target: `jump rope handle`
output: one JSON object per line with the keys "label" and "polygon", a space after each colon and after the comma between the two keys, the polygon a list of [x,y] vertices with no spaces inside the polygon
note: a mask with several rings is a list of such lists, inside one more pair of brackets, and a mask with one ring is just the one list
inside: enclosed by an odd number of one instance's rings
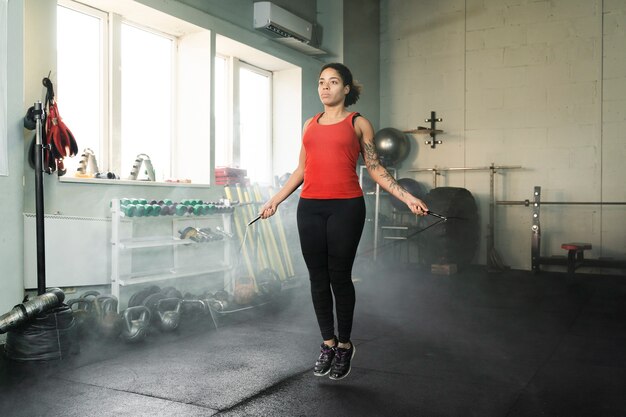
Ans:
{"label": "jump rope handle", "polygon": [[249,222],[247,225],[248,226],[252,225],[254,223],[260,219],[261,219],[261,214],[259,214],[259,215]]}
{"label": "jump rope handle", "polygon": [[435,213],[431,211],[426,211],[426,214],[429,215],[439,218],[445,221],[446,219],[447,221],[447,217],[444,216],[437,213]]}

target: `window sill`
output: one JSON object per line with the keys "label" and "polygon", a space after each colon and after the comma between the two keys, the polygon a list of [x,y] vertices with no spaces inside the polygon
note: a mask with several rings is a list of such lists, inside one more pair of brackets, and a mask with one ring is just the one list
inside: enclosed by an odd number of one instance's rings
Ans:
{"label": "window sill", "polygon": [[107,185],[121,185],[163,187],[176,187],[199,188],[207,188],[211,186],[209,184],[191,183],[158,182],[137,180],[126,180],[122,179],[118,180],[110,179],[100,179],[86,178],[66,177],[59,177],[59,182],[68,183],[90,184]]}

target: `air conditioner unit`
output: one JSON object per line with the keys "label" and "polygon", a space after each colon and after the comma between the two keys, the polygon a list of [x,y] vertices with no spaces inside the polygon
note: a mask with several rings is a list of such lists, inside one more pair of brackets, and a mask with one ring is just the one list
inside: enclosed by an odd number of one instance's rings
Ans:
{"label": "air conditioner unit", "polygon": [[253,24],[254,28],[266,34],[280,42],[306,53],[314,55],[324,54],[325,52],[316,48],[312,43],[313,35],[313,24],[274,4],[267,1],[254,2],[254,20]]}

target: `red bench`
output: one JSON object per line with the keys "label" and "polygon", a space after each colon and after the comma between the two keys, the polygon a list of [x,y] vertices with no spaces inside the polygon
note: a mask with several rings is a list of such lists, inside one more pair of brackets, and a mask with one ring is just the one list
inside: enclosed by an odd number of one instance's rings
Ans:
{"label": "red bench", "polygon": [[561,245],[562,249],[568,250],[567,268],[568,274],[573,277],[575,270],[583,264],[584,260],[584,251],[592,249],[592,245],[588,243],[573,242],[575,243],[565,243]]}

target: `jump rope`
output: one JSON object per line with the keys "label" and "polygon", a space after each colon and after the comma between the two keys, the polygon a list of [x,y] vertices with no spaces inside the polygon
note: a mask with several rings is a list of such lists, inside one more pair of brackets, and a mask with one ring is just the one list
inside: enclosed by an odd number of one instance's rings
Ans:
{"label": "jump rope", "polygon": [[[446,216],[432,211],[428,211],[425,213],[438,219],[438,220],[432,224],[416,231],[406,236],[406,240],[433,227],[452,219],[461,220],[466,220],[465,218],[452,216]],[[259,220],[261,219],[261,213],[247,223],[242,241],[239,248],[238,254],[241,255],[244,246],[247,240],[248,233],[251,226]],[[244,307],[233,310],[229,310],[230,313],[246,310],[269,303],[269,301],[258,305]],[[235,270],[240,268],[243,257],[239,255],[239,258]],[[391,242],[380,246],[377,250],[381,250],[395,242]],[[374,251],[372,249],[359,254],[361,256],[366,255]],[[217,328],[217,323],[212,315],[212,318]]]}
{"label": "jump rope", "polygon": [[[438,219],[438,220],[432,224],[416,231],[406,236],[406,240],[417,234],[425,231],[439,224],[446,222],[451,219],[458,219],[463,220],[465,218],[449,216],[445,216],[432,211],[428,211],[425,213]],[[249,230],[252,225],[262,218],[260,213],[257,216],[248,222],[245,228],[244,236],[240,245],[238,252],[239,256],[242,252],[245,244],[246,243]],[[269,303],[269,301],[263,303],[251,306],[248,306],[232,310],[228,310],[228,313],[233,313],[246,310]],[[241,255],[239,257],[234,269],[237,270],[240,268],[243,258]],[[218,326],[216,319],[211,309],[211,316],[215,326]],[[380,246],[378,250],[382,249],[395,242],[391,242]],[[360,256],[366,255],[374,250],[370,250],[360,254]]]}
{"label": "jump rope", "polygon": [[[238,251],[238,255],[241,255],[244,246],[247,240],[248,232],[252,224],[261,219],[261,213],[252,220],[248,222],[245,228],[244,235]],[[233,313],[251,309],[257,307],[267,304],[272,301],[267,301],[262,303],[244,307],[232,310],[228,310],[228,313]],[[243,258],[242,256],[238,256],[237,262],[234,268],[235,271],[238,271],[241,266]],[[217,329],[217,323],[213,315],[212,318]]]}
{"label": "jump rope", "polygon": [[[427,215],[432,216],[438,219],[437,221],[430,225],[409,234],[404,238],[408,239],[433,227],[440,224],[452,219],[457,220],[466,220],[465,218],[453,216],[445,216],[429,210],[426,213]],[[240,254],[242,250],[247,238],[249,227],[262,218],[260,214],[254,218],[247,223],[245,230],[244,237],[241,244],[239,250]],[[387,246],[394,244],[396,242],[391,242],[380,246],[377,250],[383,249]],[[366,255],[374,251],[372,249],[359,254],[361,256]]]}

